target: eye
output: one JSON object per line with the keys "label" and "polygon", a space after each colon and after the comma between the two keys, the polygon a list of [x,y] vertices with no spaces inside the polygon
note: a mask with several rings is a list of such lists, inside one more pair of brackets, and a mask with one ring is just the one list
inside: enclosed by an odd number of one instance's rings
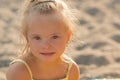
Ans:
{"label": "eye", "polygon": [[55,39],[59,38],[59,36],[52,36],[53,39]]}
{"label": "eye", "polygon": [[35,36],[34,38],[35,40],[39,40],[42,39],[38,36]]}

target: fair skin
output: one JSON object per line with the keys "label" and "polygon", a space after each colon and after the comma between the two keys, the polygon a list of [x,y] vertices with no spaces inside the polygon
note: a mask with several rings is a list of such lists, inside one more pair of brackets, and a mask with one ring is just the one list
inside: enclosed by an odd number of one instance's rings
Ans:
{"label": "fair skin", "polygon": [[[24,60],[28,63],[30,67],[32,72],[33,78],[38,79],[48,80],[53,79],[57,79],[57,80],[65,77],[67,72],[68,66],[69,65],[68,62],[66,62],[63,55],[65,48],[67,45],[71,37],[71,33],[66,28],[67,25],[64,23],[64,19],[62,18],[61,14],[56,12],[56,13],[48,15],[32,14],[29,16],[28,21],[28,30],[27,35],[28,43],[30,47],[31,51],[28,55],[24,57],[19,57]],[[20,63],[14,63],[9,69],[7,73],[7,80],[31,80],[30,77],[30,76],[24,64]],[[79,80],[79,69],[75,62],[73,64],[69,73],[69,80]],[[31,56],[32,54],[32,58]]]}

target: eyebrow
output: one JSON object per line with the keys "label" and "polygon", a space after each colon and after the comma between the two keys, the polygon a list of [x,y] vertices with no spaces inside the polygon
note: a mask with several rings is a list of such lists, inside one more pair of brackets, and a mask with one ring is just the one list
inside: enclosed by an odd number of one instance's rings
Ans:
{"label": "eyebrow", "polygon": [[[32,33],[34,34],[30,34],[30,36],[40,35],[41,34],[36,34]],[[61,34],[62,33],[53,33],[49,35]]]}

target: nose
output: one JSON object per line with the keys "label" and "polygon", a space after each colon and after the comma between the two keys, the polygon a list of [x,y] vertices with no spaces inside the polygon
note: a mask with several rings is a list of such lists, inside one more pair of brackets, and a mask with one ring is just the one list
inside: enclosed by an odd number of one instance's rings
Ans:
{"label": "nose", "polygon": [[40,47],[41,45],[42,49],[49,49],[50,47],[50,45],[48,41],[42,41]]}

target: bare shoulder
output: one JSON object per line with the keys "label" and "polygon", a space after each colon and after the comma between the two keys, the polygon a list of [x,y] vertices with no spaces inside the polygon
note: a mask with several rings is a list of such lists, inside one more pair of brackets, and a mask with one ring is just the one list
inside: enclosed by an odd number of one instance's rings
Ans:
{"label": "bare shoulder", "polygon": [[69,80],[79,80],[80,78],[80,70],[78,65],[73,61],[72,60],[72,65],[69,75]]}
{"label": "bare shoulder", "polygon": [[79,80],[80,78],[80,72],[79,67],[76,62],[71,59],[71,58],[66,55],[62,56],[64,57],[64,59],[71,63],[72,63],[72,64],[69,74],[69,80]]}
{"label": "bare shoulder", "polygon": [[8,70],[7,71],[6,76],[7,80],[30,80],[29,74],[24,64],[17,62],[11,65],[10,66]]}
{"label": "bare shoulder", "polygon": [[70,80],[79,80],[80,78],[80,71],[78,66],[74,61],[73,63],[70,71],[69,78],[70,76]]}

